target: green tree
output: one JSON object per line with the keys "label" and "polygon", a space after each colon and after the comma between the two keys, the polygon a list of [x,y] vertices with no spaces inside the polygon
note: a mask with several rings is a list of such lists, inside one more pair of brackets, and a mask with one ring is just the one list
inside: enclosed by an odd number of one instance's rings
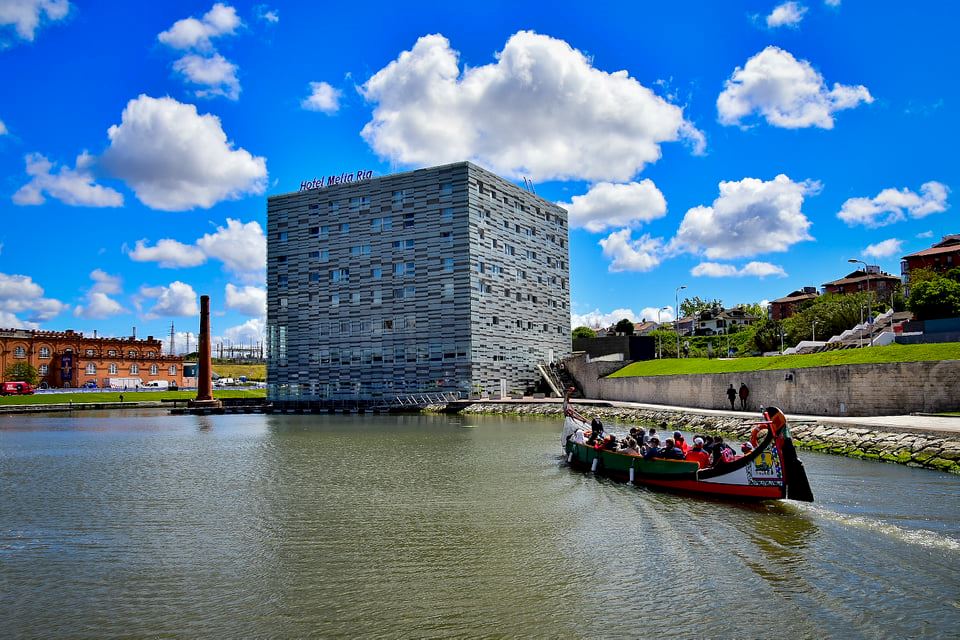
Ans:
{"label": "green tree", "polygon": [[18,362],[8,366],[4,372],[4,380],[9,381],[19,381],[26,382],[32,385],[38,384],[39,380],[39,376],[36,368],[25,362]]}
{"label": "green tree", "polygon": [[596,332],[592,328],[585,326],[580,326],[573,329],[572,334],[572,338],[576,339],[581,338],[596,338]]}
{"label": "green tree", "polygon": [[615,329],[618,334],[633,335],[634,331],[634,326],[632,322],[628,319],[622,319],[616,324]]}
{"label": "green tree", "polygon": [[762,352],[779,351],[781,344],[781,331],[784,329],[781,323],[765,317],[752,325],[753,333],[750,345],[753,351]]}
{"label": "green tree", "polygon": [[868,304],[872,298],[872,309],[875,314],[881,312],[888,307],[889,300],[885,302],[877,299],[873,293],[862,292],[853,294],[823,294],[809,304],[800,308],[797,313],[784,321],[783,325],[788,337],[787,342],[792,346],[802,340],[810,340],[813,336],[813,323],[816,322],[816,337],[823,339],[827,339],[857,325],[866,315]]}
{"label": "green tree", "polygon": [[680,311],[681,317],[687,317],[701,312],[707,310],[723,308],[723,303],[721,299],[707,300],[703,299],[698,296],[686,298],[680,303]]}
{"label": "green tree", "polygon": [[939,277],[911,284],[911,293],[908,303],[908,307],[917,320],[924,320],[955,317],[960,315],[960,282],[946,277]]}
{"label": "green tree", "polygon": [[759,303],[746,303],[738,305],[744,312],[757,318],[767,318],[767,313],[766,308]]}

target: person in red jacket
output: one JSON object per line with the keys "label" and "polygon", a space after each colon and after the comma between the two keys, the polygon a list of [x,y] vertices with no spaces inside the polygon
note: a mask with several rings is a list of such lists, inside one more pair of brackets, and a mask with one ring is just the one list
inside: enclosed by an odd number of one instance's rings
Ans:
{"label": "person in red jacket", "polygon": [[685,456],[689,449],[688,443],[685,440],[681,432],[675,431],[673,434],[673,439],[676,447],[681,449]]}
{"label": "person in red jacket", "polygon": [[694,440],[694,446],[685,455],[684,459],[690,461],[696,461],[701,469],[708,467],[710,464],[710,456],[703,448],[703,439],[697,436]]}

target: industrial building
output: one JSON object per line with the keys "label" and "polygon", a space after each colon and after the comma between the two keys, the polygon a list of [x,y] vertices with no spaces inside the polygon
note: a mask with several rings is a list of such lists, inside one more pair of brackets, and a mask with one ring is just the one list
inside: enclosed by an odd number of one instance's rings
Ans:
{"label": "industrial building", "polygon": [[301,191],[268,198],[268,263],[267,272],[268,396],[275,404],[357,402],[360,406],[387,402],[398,396],[435,392],[457,392],[463,396],[527,391],[539,380],[537,365],[565,357],[571,350],[567,213],[564,209],[471,163],[464,162],[374,178],[366,171],[302,183]]}

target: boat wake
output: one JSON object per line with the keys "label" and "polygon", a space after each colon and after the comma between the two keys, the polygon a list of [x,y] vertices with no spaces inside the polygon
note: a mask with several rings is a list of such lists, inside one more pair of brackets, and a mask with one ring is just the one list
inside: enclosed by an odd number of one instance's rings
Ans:
{"label": "boat wake", "polygon": [[836,522],[848,526],[874,531],[901,541],[933,549],[945,550],[960,552],[960,540],[930,530],[905,528],[874,518],[840,513],[818,505],[795,503],[798,509],[811,515]]}

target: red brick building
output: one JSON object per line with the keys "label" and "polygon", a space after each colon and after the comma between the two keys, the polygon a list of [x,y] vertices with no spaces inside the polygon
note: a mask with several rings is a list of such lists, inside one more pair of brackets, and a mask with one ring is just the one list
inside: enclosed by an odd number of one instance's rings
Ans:
{"label": "red brick building", "polygon": [[819,295],[815,287],[804,287],[803,289],[794,291],[784,297],[778,299],[771,302],[768,308],[769,318],[775,321],[780,321],[792,316],[798,311],[800,305],[807,301],[816,299]]}
{"label": "red brick building", "polygon": [[911,270],[922,269],[928,269],[943,273],[955,267],[960,267],[960,234],[950,234],[942,237],[941,241],[924,250],[907,255],[902,258],[901,265],[902,276],[905,286],[909,287]]}
{"label": "red brick building", "polygon": [[154,381],[165,381],[171,385],[183,386],[183,357],[162,354],[162,341],[150,337],[146,339],[86,337],[82,334],[69,330],[62,332],[15,329],[0,329],[0,381],[9,365],[21,362],[28,363],[37,369],[42,384],[52,388],[80,388],[91,382],[102,388],[110,386],[110,380],[124,380],[128,388]]}
{"label": "red brick building", "polygon": [[900,278],[878,270],[874,271],[857,270],[840,279],[823,284],[824,293],[847,294],[872,291],[881,297],[889,296],[901,282]]}

